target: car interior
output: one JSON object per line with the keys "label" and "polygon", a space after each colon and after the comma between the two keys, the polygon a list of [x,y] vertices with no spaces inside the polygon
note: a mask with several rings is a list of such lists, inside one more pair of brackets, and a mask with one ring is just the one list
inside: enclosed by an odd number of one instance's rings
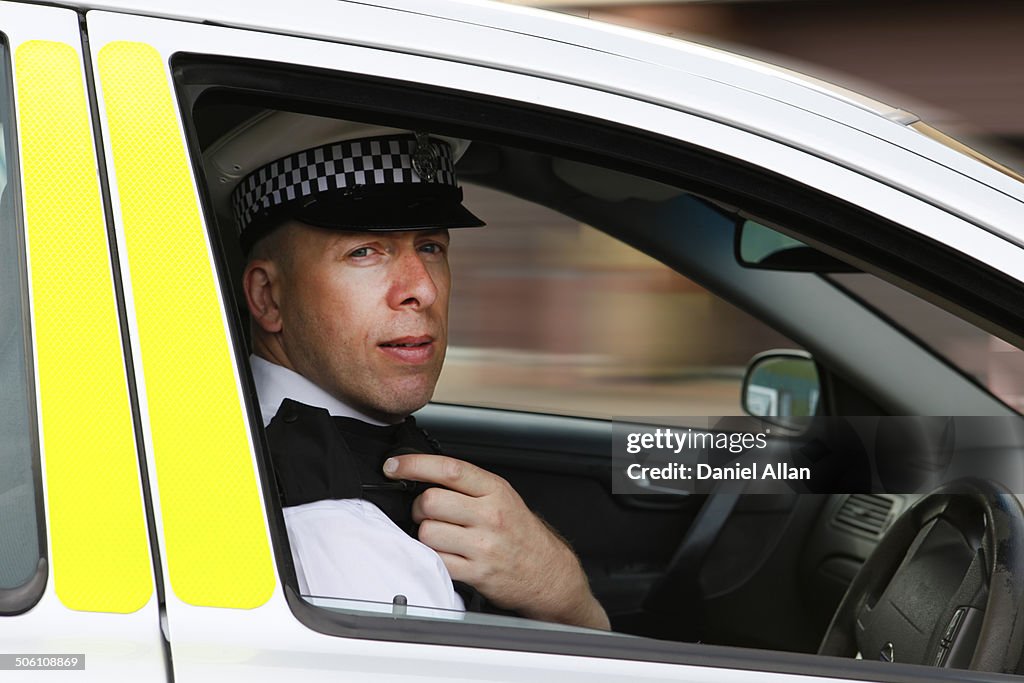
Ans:
{"label": "car interior", "polygon": [[[990,451],[1011,452],[1021,441],[1017,412],[964,361],[918,333],[884,304],[904,295],[982,336],[1020,343],[1013,333],[1018,312],[1000,278],[864,211],[707,152],[596,121],[564,121],[554,114],[477,101],[459,121],[437,92],[406,98],[395,84],[364,83],[312,72],[278,74],[276,92],[260,92],[245,69],[273,71],[274,66],[219,63],[185,56],[176,65],[177,86],[192,147],[200,156],[225,132],[263,110],[276,109],[432,130],[473,141],[456,167],[469,201],[480,192],[498,193],[551,211],[655,260],[762,323],[776,335],[762,357],[732,376],[733,415],[749,413],[779,429],[790,446],[826,459],[854,439],[908,454],[924,469]],[[609,447],[615,422],[653,423],[657,415],[677,415],[672,402],[649,418],[617,405],[617,384],[596,382],[606,409],[579,408],[561,398],[542,408],[500,400],[432,402],[415,416],[449,454],[493,471],[511,482],[524,501],[572,545],[617,633],[668,641],[885,660],[988,670],[1017,669],[1017,654],[996,646],[1021,640],[1012,625],[1024,606],[1023,514],[1004,494],[1023,490],[1018,481],[973,483],[961,494],[878,485],[878,464],[865,475],[862,460],[831,458],[836,468],[829,486],[794,485],[788,493],[756,493],[740,487],[714,487],[708,492],[615,493]],[[241,366],[247,364],[245,306],[236,289],[243,262],[230,216],[213,202],[215,178],[196,166],[215,250]],[[756,407],[749,388],[763,362],[783,360],[814,372],[814,398],[798,408]],[[786,417],[901,416],[990,416],[999,426],[974,427],[941,419],[897,435],[878,427],[867,440],[843,429],[809,430],[784,421]],[[322,610],[303,613],[325,633],[366,633],[365,622],[336,622]],[[353,615],[357,610],[321,596],[306,603]],[[479,624],[523,626],[520,620],[482,614]],[[515,230],[485,216],[492,231]],[[278,552],[285,546],[278,508]],[[974,311],[967,322],[955,313]],[[489,350],[477,350],[486,365]]]}

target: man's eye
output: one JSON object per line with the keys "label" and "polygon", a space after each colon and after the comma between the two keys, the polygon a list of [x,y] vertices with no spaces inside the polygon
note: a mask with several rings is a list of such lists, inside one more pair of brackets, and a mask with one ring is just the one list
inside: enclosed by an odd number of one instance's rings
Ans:
{"label": "man's eye", "polygon": [[348,255],[351,257],[360,258],[365,257],[370,255],[370,247],[362,247],[353,251]]}
{"label": "man's eye", "polygon": [[432,254],[439,254],[443,253],[445,249],[444,245],[437,243],[427,243],[420,246],[421,251]]}

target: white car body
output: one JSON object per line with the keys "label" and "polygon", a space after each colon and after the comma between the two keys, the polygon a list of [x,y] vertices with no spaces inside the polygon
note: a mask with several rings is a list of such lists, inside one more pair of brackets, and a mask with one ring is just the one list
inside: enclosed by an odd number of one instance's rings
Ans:
{"label": "white car body", "polygon": [[[816,678],[814,658],[790,658],[774,670],[769,655],[733,669],[716,656],[702,660],[698,644],[682,652],[676,662],[604,657],[596,648],[587,655],[341,637],[318,632],[297,620],[286,599],[278,562],[273,562],[273,588],[262,601],[239,608],[184,599],[175,586],[177,556],[193,542],[188,538],[169,538],[166,525],[171,496],[158,478],[160,443],[151,420],[151,402],[156,399],[143,338],[147,324],[135,315],[141,290],[121,196],[127,186],[120,168],[100,54],[108,44],[143,44],[158,53],[173,93],[170,59],[180,52],[283,63],[411,82],[519,102],[642,129],[763,168],[885,218],[1024,284],[1024,183],[910,129],[913,115],[780,69],[698,45],[518,7],[466,0],[297,0],[274,2],[172,0],[110,0],[47,5],[0,2],[0,22],[13,56],[34,40],[69,45],[80,58],[86,93],[94,80],[96,100],[88,103],[101,137],[98,148],[104,160],[125,311],[125,327],[138,396],[137,427],[150,475],[137,489],[152,500],[146,548],[158,558],[161,577],[151,576],[154,588],[145,604],[127,613],[77,609],[61,595],[62,563],[50,561],[42,598],[25,613],[0,617],[0,650],[9,653],[86,653],[85,672],[3,672],[2,680],[172,680],[178,681],[271,680],[447,681],[457,678],[525,683],[542,680],[645,681],[783,681],[846,680],[831,661]],[[50,435],[40,426],[40,456],[47,525],[56,499],[48,486]],[[272,557],[276,558],[263,488],[255,487],[259,525]],[[255,482],[262,478],[251,425],[244,429],[245,461]],[[923,388],[919,404],[940,415],[956,408]],[[237,412],[249,413],[239,367],[231,363]],[[882,379],[896,370],[881,357],[874,373]],[[47,526],[47,549],[59,549],[61,539]],[[218,299],[222,330],[229,329],[224,304]],[[37,410],[46,416],[46,389],[42,389]],[[14,84],[21,105],[21,74],[15,69]],[[29,278],[37,267],[30,249]],[[202,559],[200,545],[187,556]],[[202,205],[194,177],[193,198]]]}

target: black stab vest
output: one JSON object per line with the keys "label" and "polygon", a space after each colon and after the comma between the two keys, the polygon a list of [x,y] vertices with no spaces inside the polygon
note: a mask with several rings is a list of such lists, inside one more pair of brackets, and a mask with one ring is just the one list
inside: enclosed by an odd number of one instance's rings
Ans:
{"label": "black stab vest", "polygon": [[[355,419],[331,416],[326,409],[309,406],[286,398],[265,430],[281,501],[284,508],[327,499],[364,499],[378,506],[391,520],[411,537],[416,538],[418,525],[412,519],[411,508],[414,498],[433,484],[386,478],[382,469],[384,461],[391,456],[412,453],[440,453],[440,445],[418,426],[412,416],[397,425],[375,426]],[[480,593],[467,584],[455,580],[453,584],[469,611],[483,611],[487,602]]]}

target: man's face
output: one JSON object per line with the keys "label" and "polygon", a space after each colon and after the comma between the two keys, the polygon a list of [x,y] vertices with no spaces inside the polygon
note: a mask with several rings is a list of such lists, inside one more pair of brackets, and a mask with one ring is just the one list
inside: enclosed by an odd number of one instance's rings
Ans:
{"label": "man's face", "polygon": [[279,285],[277,292],[281,323],[280,344],[292,368],[352,407],[374,418],[397,422],[429,401],[443,364],[447,341],[447,320],[451,279],[447,254],[449,242],[448,230],[363,233],[325,230],[293,222],[284,227],[283,244],[288,254],[278,261]]}

